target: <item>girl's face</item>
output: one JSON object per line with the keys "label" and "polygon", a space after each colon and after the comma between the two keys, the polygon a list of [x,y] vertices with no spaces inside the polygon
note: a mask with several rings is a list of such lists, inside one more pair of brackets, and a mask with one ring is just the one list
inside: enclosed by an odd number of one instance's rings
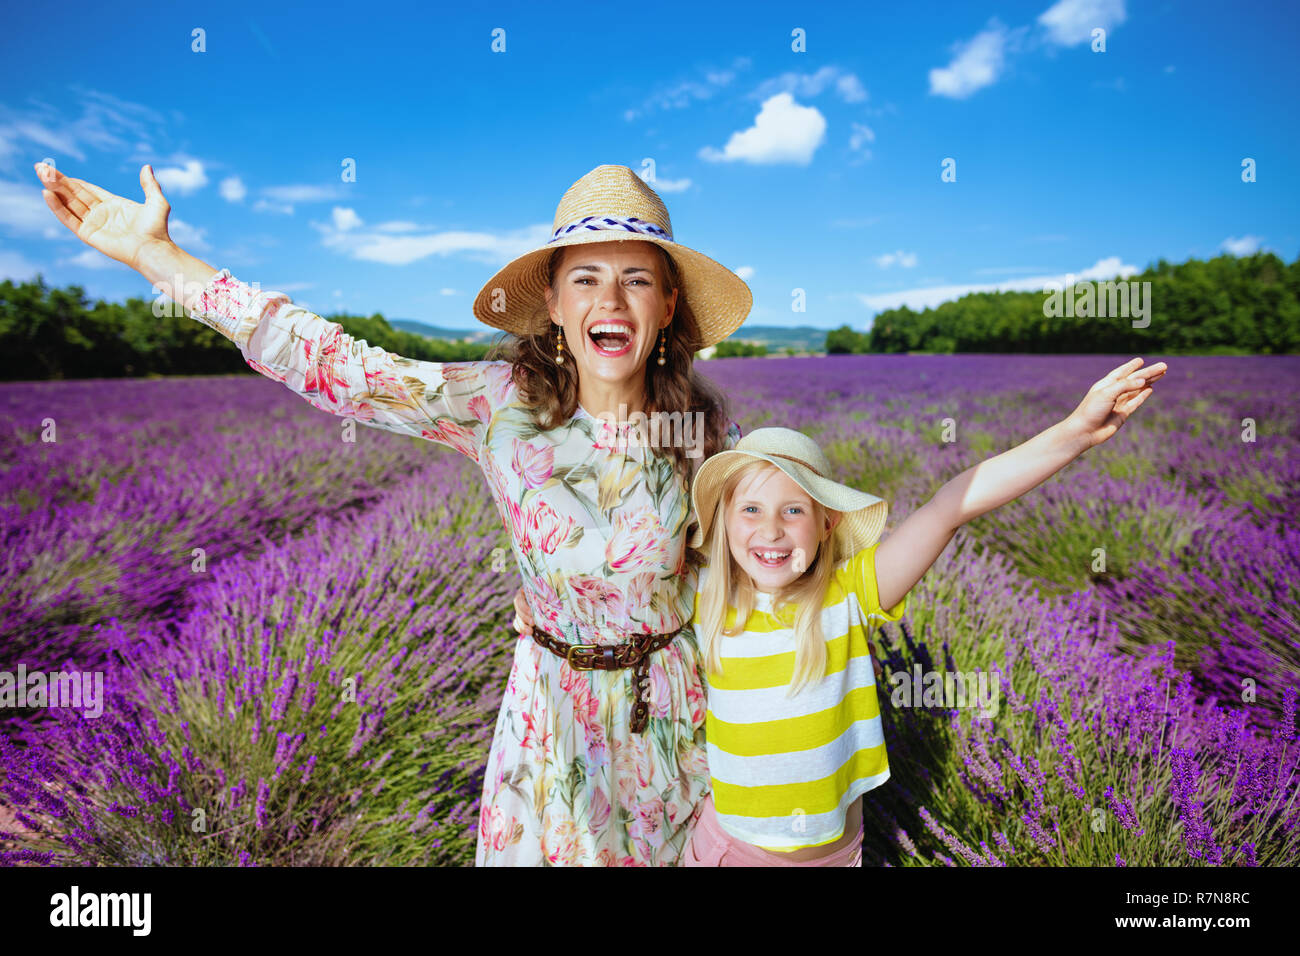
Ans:
{"label": "girl's face", "polygon": [[799,485],[777,468],[755,471],[738,482],[725,514],[728,544],[733,558],[750,576],[759,592],[772,593],[796,580],[813,564],[822,537],[829,528],[816,524],[812,499]]}

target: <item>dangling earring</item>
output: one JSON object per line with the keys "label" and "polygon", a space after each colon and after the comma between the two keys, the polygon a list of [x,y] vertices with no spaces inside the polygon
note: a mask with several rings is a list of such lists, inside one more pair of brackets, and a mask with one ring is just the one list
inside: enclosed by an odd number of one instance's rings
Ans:
{"label": "dangling earring", "polygon": [[659,350],[658,365],[662,366],[666,364],[666,361],[664,355],[665,342],[666,338],[666,330],[661,330],[661,340]]}
{"label": "dangling earring", "polygon": [[557,365],[561,365],[564,363],[563,354],[563,347],[562,332],[561,328],[557,325],[557,331],[556,346],[557,350],[555,359]]}

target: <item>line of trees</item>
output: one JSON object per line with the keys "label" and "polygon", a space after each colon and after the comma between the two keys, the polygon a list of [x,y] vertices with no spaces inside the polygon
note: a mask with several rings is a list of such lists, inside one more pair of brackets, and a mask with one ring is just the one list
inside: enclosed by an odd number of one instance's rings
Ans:
{"label": "line of trees", "polygon": [[1102,282],[1080,283],[1051,299],[1046,291],[975,293],[918,312],[906,307],[879,312],[869,332],[858,333],[845,326],[827,333],[828,353],[975,352],[1087,353],[1202,352],[1253,354],[1286,354],[1300,352],[1300,255],[1289,265],[1271,252],[1244,257],[1226,255],[1174,265],[1162,259],[1142,273],[1121,280],[1139,294],[1141,307],[1150,311],[1139,318],[1130,300],[1128,314],[1100,316],[1102,300],[1110,301]]}
{"label": "line of trees", "polygon": [[[868,333],[844,327],[827,332],[827,353],[974,352],[1078,353],[1221,352],[1283,354],[1300,352],[1300,255],[1290,266],[1271,252],[1245,257],[1224,256],[1172,265],[1164,260],[1125,281],[1140,292],[1125,316],[1098,315],[1104,291],[1087,308],[1085,283],[1058,295],[1054,308],[1046,292],[976,293],[918,312],[905,307],[880,312]],[[35,282],[0,282],[0,380],[212,374],[248,371],[241,356],[224,337],[173,308],[155,317],[152,301],[133,297],[124,304],[89,301],[81,287],[49,288],[39,274]],[[485,358],[489,344],[436,340],[393,328],[381,313],[369,316],[331,315],[350,335],[393,352],[425,361],[465,361]],[[714,354],[719,357],[766,354],[765,345],[723,340]],[[1150,311],[1139,319],[1134,305]]]}
{"label": "line of trees", "polygon": [[[0,283],[0,380],[106,378],[160,375],[221,374],[249,370],[238,350],[223,336],[168,304],[163,316],[155,316],[152,301],[132,297],[124,303],[89,302],[82,287],[49,288],[39,274],[36,281],[17,284],[9,280]],[[369,316],[332,315],[327,317],[343,325],[348,334],[398,354],[425,361],[463,361],[484,359],[489,344],[436,340],[393,328],[380,313]]]}
{"label": "line of trees", "polygon": [[765,356],[768,352],[767,346],[761,343],[754,343],[745,341],[725,339],[717,343],[713,356],[715,358]]}

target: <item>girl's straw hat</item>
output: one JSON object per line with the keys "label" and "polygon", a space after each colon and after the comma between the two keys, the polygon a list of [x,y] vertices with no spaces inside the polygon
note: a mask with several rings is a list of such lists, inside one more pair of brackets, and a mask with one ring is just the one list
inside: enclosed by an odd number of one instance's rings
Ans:
{"label": "girl's straw hat", "polygon": [[797,431],[780,427],[767,427],[754,430],[741,438],[734,448],[714,454],[701,465],[694,479],[691,494],[699,525],[691,539],[690,546],[699,549],[707,538],[719,497],[727,479],[736,469],[753,459],[768,461],[781,470],[823,506],[845,513],[842,521],[849,533],[834,558],[837,563],[876,543],[882,533],[889,504],[879,497],[845,486],[826,477],[830,470],[829,463],[816,442]]}
{"label": "girl's straw hat", "polygon": [[473,312],[481,322],[520,336],[550,331],[551,323],[545,302],[548,258],[555,248],[571,245],[632,239],[655,243],[666,250],[678,267],[681,291],[699,326],[705,348],[723,339],[740,326],[752,307],[752,295],[746,283],[730,270],[706,256],[674,240],[667,208],[655,191],[628,167],[602,164],[570,186],[557,206],[551,239],[542,246],[512,260],[484,285],[474,300]]}

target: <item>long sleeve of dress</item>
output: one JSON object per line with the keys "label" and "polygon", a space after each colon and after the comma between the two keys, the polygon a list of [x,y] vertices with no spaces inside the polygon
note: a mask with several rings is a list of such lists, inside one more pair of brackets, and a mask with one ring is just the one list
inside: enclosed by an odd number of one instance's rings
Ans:
{"label": "long sleeve of dress", "polygon": [[509,400],[513,389],[508,361],[433,362],[408,359],[349,336],[341,326],[296,305],[285,293],[261,290],[237,279],[225,268],[210,279],[187,313],[234,342],[249,365],[260,374],[281,383],[319,409],[375,427],[444,444],[478,462],[486,428],[495,409]]}

